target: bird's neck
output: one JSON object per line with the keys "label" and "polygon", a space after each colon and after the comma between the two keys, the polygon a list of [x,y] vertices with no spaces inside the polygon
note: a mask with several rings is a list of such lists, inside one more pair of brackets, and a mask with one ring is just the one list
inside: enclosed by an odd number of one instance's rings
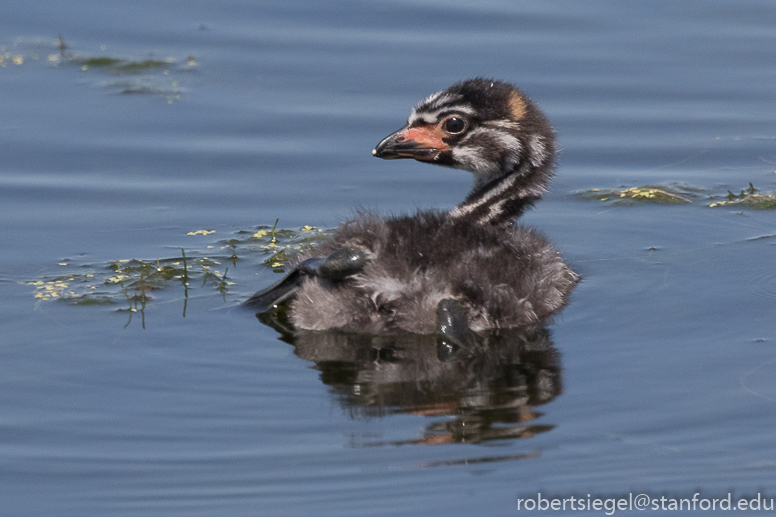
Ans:
{"label": "bird's neck", "polygon": [[473,188],[465,200],[450,211],[449,215],[453,218],[464,218],[473,220],[480,224],[490,224],[497,225],[511,222],[521,215],[537,201],[546,192],[551,175],[549,167],[533,167],[530,162],[524,162],[514,170],[493,178],[477,178]]}

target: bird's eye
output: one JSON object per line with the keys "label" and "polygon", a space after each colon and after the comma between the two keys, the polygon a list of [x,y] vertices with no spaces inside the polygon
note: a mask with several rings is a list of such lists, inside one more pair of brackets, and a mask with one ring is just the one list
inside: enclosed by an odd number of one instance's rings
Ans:
{"label": "bird's eye", "polygon": [[464,131],[466,127],[466,122],[461,118],[455,116],[446,119],[443,123],[443,127],[445,131],[451,134],[458,134]]}

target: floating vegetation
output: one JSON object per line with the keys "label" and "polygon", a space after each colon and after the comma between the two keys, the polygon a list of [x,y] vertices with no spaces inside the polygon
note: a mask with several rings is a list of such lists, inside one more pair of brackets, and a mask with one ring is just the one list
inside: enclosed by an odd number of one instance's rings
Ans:
{"label": "floating vegetation", "polygon": [[147,70],[158,68],[166,68],[175,61],[145,60],[140,61],[131,61],[118,64],[114,67],[114,72],[120,74],[132,74],[141,73]]}
{"label": "floating vegetation", "polygon": [[259,228],[257,232],[252,235],[250,239],[265,239],[269,237],[268,244],[259,244],[259,248],[269,255],[264,261],[265,266],[275,269],[282,268],[285,263],[289,260],[289,254],[310,246],[319,241],[326,236],[325,230],[306,225],[302,227],[299,231],[277,229],[278,220],[276,220],[274,226],[270,229],[267,227]]}
{"label": "floating vegetation", "polygon": [[648,185],[623,189],[600,189],[596,188],[578,192],[579,197],[589,200],[608,201],[615,205],[632,205],[640,203],[673,204],[693,203],[691,199],[704,191],[682,184],[675,184],[670,186]]}
{"label": "floating vegetation", "polygon": [[[51,66],[65,68],[77,68],[84,72],[95,70],[105,74],[122,77],[121,79],[105,81],[104,87],[126,94],[148,94],[165,96],[169,103],[179,99],[183,91],[178,80],[172,79],[170,75],[197,70],[198,63],[196,58],[188,56],[184,59],[169,57],[161,59],[151,56],[145,59],[135,59],[105,55],[92,56],[75,54],[65,42],[64,38],[60,34],[59,39],[32,39],[19,38],[9,47],[0,45],[0,68],[34,62],[45,62]],[[102,45],[99,52],[105,52],[106,46]]]}
{"label": "floating vegetation", "polygon": [[99,57],[83,58],[72,55],[70,55],[67,60],[81,67],[82,72],[92,68],[103,69],[115,75],[132,74],[139,74],[150,70],[159,69],[169,69],[176,61],[172,58],[163,61],[159,60],[145,60],[137,61],[107,57]]}
{"label": "floating vegetation", "polygon": [[728,206],[733,205],[738,206],[742,206],[755,209],[776,209],[776,194],[772,193],[768,193],[760,192],[754,188],[752,183],[749,183],[749,188],[741,190],[741,194],[734,194],[729,190],[726,199],[712,202],[708,206],[712,208],[722,206]]}
{"label": "floating vegetation", "polygon": [[[191,280],[201,280],[205,283],[212,281],[225,293],[228,286],[235,284],[227,280],[228,267],[224,268],[221,262],[215,258],[197,256],[187,259],[185,251],[181,249],[181,256],[153,261],[137,259],[116,260],[104,265],[82,264],[77,267],[79,271],[44,279],[26,282],[27,285],[35,286],[36,290],[34,297],[42,301],[53,300],[61,300],[77,305],[105,305],[117,303],[124,299],[132,301],[147,297],[151,291],[163,288],[177,279],[183,286],[188,286]],[[71,262],[63,265],[77,266]]]}
{"label": "floating vegetation", "polygon": [[587,200],[609,202],[614,205],[633,205],[644,202],[662,204],[683,204],[692,203],[694,199],[702,197],[709,202],[708,206],[712,208],[724,206],[734,206],[758,209],[776,209],[776,192],[761,192],[749,182],[749,187],[736,194],[728,190],[726,195],[712,195],[710,192],[683,184],[673,184],[669,186],[661,186],[649,185],[618,190],[614,189],[600,189],[596,188],[578,192],[577,195]]}
{"label": "floating vegetation", "polygon": [[[324,237],[327,233],[309,225],[297,230],[278,229],[276,220],[274,227],[262,226],[255,229],[234,232],[229,239],[217,241],[180,251],[180,255],[159,259],[122,259],[103,264],[82,263],[71,259],[57,263],[57,273],[24,282],[34,289],[34,297],[39,303],[56,300],[74,305],[100,306],[115,305],[130,313],[143,312],[156,293],[168,292],[175,289],[182,289],[184,298],[184,313],[190,289],[204,288],[219,292],[224,299],[236,282],[229,276],[245,258],[259,256],[264,267],[281,270],[290,253],[312,245]],[[209,236],[216,233],[212,230],[197,230],[185,234],[189,236]]]}
{"label": "floating vegetation", "polygon": [[115,66],[123,61],[117,58],[105,57],[93,57],[91,58],[86,58],[78,60],[82,66],[98,68],[101,67],[106,67]]}

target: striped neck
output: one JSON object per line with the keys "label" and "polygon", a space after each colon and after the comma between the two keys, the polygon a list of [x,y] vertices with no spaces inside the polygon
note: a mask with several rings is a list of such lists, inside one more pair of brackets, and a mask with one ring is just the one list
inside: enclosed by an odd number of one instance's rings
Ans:
{"label": "striped neck", "polygon": [[528,162],[524,162],[517,170],[483,184],[477,184],[463,202],[458,205],[449,212],[450,217],[454,219],[469,219],[481,224],[497,225],[510,223],[525,212],[529,208],[546,192],[549,180],[548,171],[538,171]]}

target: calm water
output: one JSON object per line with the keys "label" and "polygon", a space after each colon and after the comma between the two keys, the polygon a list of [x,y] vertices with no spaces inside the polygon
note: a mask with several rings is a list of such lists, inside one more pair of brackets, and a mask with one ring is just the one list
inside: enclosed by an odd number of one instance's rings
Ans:
{"label": "calm water", "polygon": [[[11,516],[198,515],[515,515],[518,496],[634,493],[719,496],[764,493],[776,498],[776,391],[774,335],[776,211],[709,207],[703,195],[688,205],[627,207],[580,199],[577,190],[682,182],[718,195],[748,187],[776,190],[776,6],[772,1],[586,2],[435,1],[137,2],[118,7],[95,1],[5,1],[0,26],[5,67],[0,68],[0,294],[0,513]],[[108,261],[197,255],[259,225],[333,227],[359,205],[387,213],[455,205],[469,190],[469,174],[415,163],[375,161],[369,153],[377,141],[403,124],[414,102],[458,80],[480,74],[516,82],[545,110],[557,129],[563,153],[552,192],[523,220],[548,234],[583,277],[570,305],[545,333],[509,337],[458,368],[439,360],[430,341],[393,342],[309,336],[289,345],[278,332],[233,307],[275,276],[260,253],[240,252],[225,297],[213,285],[159,289],[141,315],[121,304],[84,307],[37,299],[27,282],[107,267]],[[99,55],[136,61],[170,59],[171,63],[130,75],[82,64]],[[79,62],[59,59],[58,34]],[[207,236],[186,236],[202,228],[217,232]]]}

